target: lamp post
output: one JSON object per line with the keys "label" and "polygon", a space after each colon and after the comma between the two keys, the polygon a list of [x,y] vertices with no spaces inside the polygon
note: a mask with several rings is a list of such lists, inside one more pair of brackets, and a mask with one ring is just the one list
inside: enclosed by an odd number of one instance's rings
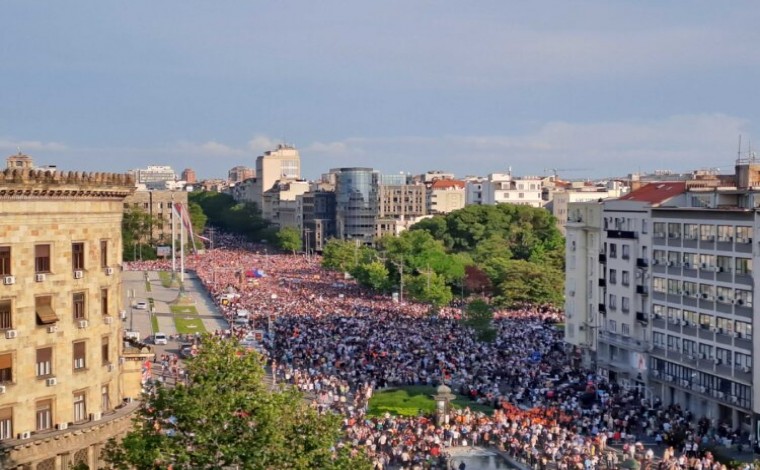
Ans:
{"label": "lamp post", "polygon": [[436,403],[436,416],[437,424],[440,426],[448,423],[449,417],[450,403],[456,398],[449,387],[444,384],[442,384],[437,388],[436,393],[433,397]]}

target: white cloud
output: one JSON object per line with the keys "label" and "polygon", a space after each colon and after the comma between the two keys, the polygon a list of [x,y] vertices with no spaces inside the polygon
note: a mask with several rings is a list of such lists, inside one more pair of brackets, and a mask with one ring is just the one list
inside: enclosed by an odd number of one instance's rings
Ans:
{"label": "white cloud", "polygon": [[36,151],[49,151],[53,152],[66,150],[67,146],[64,144],[56,142],[47,142],[32,140],[22,140],[6,139],[0,138],[0,149],[7,150],[19,151],[23,153],[28,153]]}
{"label": "white cloud", "polygon": [[280,142],[279,140],[273,139],[265,135],[261,134],[256,134],[252,139],[248,141],[247,146],[250,151],[256,156],[262,155],[266,151],[275,149]]}
{"label": "white cloud", "polygon": [[196,143],[185,141],[179,142],[176,147],[176,151],[183,153],[198,155],[203,155],[211,157],[217,156],[226,157],[236,157],[246,155],[246,151],[212,140],[201,143]]}

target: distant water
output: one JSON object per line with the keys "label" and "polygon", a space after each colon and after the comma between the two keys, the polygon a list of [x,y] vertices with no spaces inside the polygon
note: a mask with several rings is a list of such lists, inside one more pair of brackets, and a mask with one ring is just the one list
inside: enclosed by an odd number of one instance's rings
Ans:
{"label": "distant water", "polygon": [[469,449],[461,448],[453,448],[448,452],[452,456],[451,463],[451,468],[458,470],[460,463],[463,462],[466,464],[466,470],[500,470],[513,469],[517,468],[498,455],[482,448]]}

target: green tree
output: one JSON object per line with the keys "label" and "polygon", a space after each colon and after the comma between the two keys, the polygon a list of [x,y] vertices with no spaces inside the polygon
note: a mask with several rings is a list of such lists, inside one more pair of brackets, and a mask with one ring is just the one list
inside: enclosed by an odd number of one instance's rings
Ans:
{"label": "green tree", "polygon": [[257,353],[246,351],[234,341],[206,337],[198,356],[188,363],[190,383],[172,388],[158,387],[154,393],[147,394],[134,422],[134,427],[121,442],[111,440],[104,450],[106,462],[114,469],[151,470],[171,466],[175,469],[214,469],[234,467],[258,470],[280,468],[303,469],[369,469],[365,456],[350,457],[346,446],[337,452],[333,450],[341,437],[340,417],[332,414],[320,415],[305,402],[301,394],[292,387],[279,391],[271,391],[264,381],[263,361]]}
{"label": "green tree", "polygon": [[301,249],[302,243],[300,234],[297,228],[290,227],[283,227],[276,234],[277,245],[281,250],[290,251],[294,254]]}
{"label": "green tree", "polygon": [[389,271],[385,264],[379,261],[371,261],[371,262],[360,264],[357,268],[354,276],[360,283],[378,291],[385,291],[390,288],[391,284],[390,280]]}
{"label": "green tree", "polygon": [[322,255],[322,266],[327,269],[345,272],[351,272],[359,263],[359,255],[361,247],[352,241],[346,241],[334,238],[327,241],[324,247]]}
{"label": "green tree", "polygon": [[496,331],[492,324],[493,316],[493,309],[483,299],[476,299],[467,304],[462,321],[465,325],[474,329],[479,340],[489,342],[493,341],[496,337]]}
{"label": "green tree", "polygon": [[123,214],[122,223],[123,259],[127,261],[148,259],[146,260],[156,259],[156,254],[155,247],[152,246],[152,229],[154,225],[161,222],[141,208],[132,206],[128,208]]}
{"label": "green tree", "polygon": [[506,305],[525,302],[558,305],[563,304],[564,278],[562,271],[547,265],[521,260],[502,260],[493,267],[499,271],[497,276],[501,280],[496,286],[497,302]]}
{"label": "green tree", "polygon": [[249,202],[236,203],[231,195],[207,191],[199,191],[189,194],[189,202],[198,204],[206,215],[208,224],[218,227],[225,231],[246,236],[252,240],[260,240],[269,235],[265,233],[269,225],[268,221],[264,220],[258,207],[255,203]]}
{"label": "green tree", "polygon": [[405,277],[405,284],[407,287],[408,296],[424,303],[429,303],[434,307],[440,307],[450,303],[453,298],[451,290],[446,284],[445,278],[431,270],[426,273]]}
{"label": "green tree", "polygon": [[208,219],[201,206],[196,203],[192,201],[188,203],[188,209],[191,222],[194,233],[201,234],[205,228]]}

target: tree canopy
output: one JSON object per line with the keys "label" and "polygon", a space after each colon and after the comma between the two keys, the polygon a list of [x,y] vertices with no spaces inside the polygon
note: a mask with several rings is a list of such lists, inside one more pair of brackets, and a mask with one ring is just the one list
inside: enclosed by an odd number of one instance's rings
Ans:
{"label": "tree canopy", "polygon": [[269,224],[261,215],[260,211],[256,204],[251,202],[236,203],[232,197],[227,194],[208,191],[198,191],[189,194],[189,204],[198,204],[207,218],[209,224],[228,232],[243,235],[252,240],[259,240],[271,237],[272,233],[268,230]]}
{"label": "tree canopy", "polygon": [[283,227],[276,234],[276,241],[279,248],[285,251],[290,251],[294,254],[301,249],[302,243],[301,237],[298,229],[291,227]]}
{"label": "tree canopy", "polygon": [[104,448],[105,459],[113,468],[121,470],[167,468],[170,464],[175,469],[213,469],[237,466],[248,469],[290,468],[295,469],[366,469],[370,467],[364,455],[350,456],[348,447],[339,443],[341,433],[339,416],[331,414],[320,415],[305,402],[301,394],[292,387],[274,391],[264,382],[263,361],[257,353],[246,351],[235,341],[206,337],[198,355],[188,362],[189,384],[169,388],[160,386],[147,396],[139,409],[133,428],[120,442],[113,440]]}

